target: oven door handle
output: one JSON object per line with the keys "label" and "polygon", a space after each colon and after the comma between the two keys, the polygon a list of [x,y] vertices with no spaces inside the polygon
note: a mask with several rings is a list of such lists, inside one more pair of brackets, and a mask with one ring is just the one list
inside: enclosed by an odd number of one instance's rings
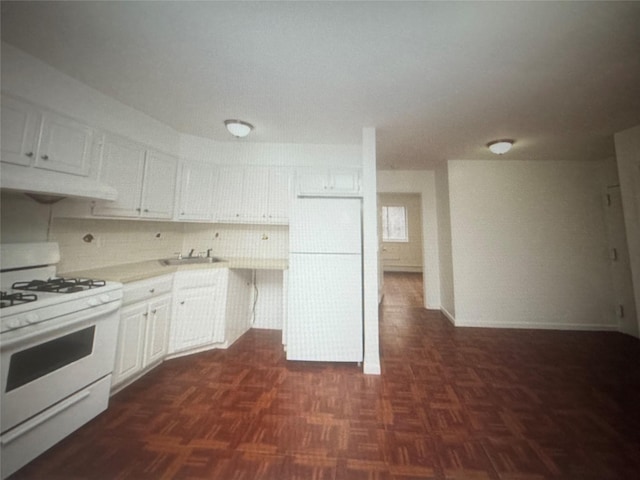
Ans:
{"label": "oven door handle", "polygon": [[42,415],[25,422],[3,436],[0,440],[0,444],[4,446],[14,441],[20,437],[26,434],[46,421],[61,413],[88,397],[92,393],[88,389],[77,393],[60,402],[44,412]]}
{"label": "oven door handle", "polygon": [[61,330],[90,323],[99,317],[107,315],[119,309],[122,301],[118,301],[112,302],[65,315],[55,319],[28,326],[23,328],[3,333],[0,338],[2,350],[18,345],[25,344],[32,340],[48,336]]}

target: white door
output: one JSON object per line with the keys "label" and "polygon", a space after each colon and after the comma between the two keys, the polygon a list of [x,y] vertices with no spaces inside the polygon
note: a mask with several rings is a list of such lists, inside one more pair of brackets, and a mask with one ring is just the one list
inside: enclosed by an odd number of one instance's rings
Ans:
{"label": "white door", "polygon": [[361,362],[363,357],[362,265],[360,255],[324,255],[290,254],[287,324],[287,359],[292,360]]}
{"label": "white door", "polygon": [[267,204],[268,208],[267,214],[269,223],[280,223],[284,224],[288,223],[289,217],[290,191],[291,171],[284,169],[271,169]]}
{"label": "white door", "polygon": [[90,127],[65,117],[49,112],[43,112],[41,136],[35,166],[39,168],[60,172],[84,176],[88,175],[89,171],[94,133]]}
{"label": "white door", "polygon": [[112,384],[116,385],[130,377],[139,371],[143,368],[143,354],[145,337],[147,314],[147,305],[143,304],[130,307],[126,307],[122,309],[121,314],[116,353],[116,358],[113,376]]}
{"label": "white door", "polygon": [[145,353],[144,365],[145,367],[161,360],[167,352],[171,303],[171,298],[167,296],[164,298],[155,300],[149,303]]}
{"label": "white door", "polygon": [[141,214],[140,208],[144,170],[145,148],[141,145],[111,136],[107,136],[104,141],[100,171],[99,177],[100,181],[115,188],[118,192],[118,199],[112,202],[97,202],[93,211],[94,215],[103,216],[137,217]]}
{"label": "white door", "polygon": [[234,168],[230,167],[221,169],[218,173],[218,179],[216,192],[214,201],[217,220],[225,222],[240,222],[243,217],[243,196],[244,170],[241,168]]}
{"label": "white door", "polygon": [[210,220],[212,217],[212,201],[215,187],[215,172],[213,166],[200,163],[188,162],[183,165],[182,174],[180,201],[180,206],[178,216],[179,220]]}
{"label": "white door", "polygon": [[176,295],[171,326],[170,353],[176,352],[189,348],[207,344],[213,341],[216,318],[215,319],[216,310],[214,292],[211,286],[196,288],[180,289]]}
{"label": "white door", "polygon": [[153,151],[147,151],[144,173],[144,178],[141,207],[142,211],[142,216],[149,218],[171,218],[173,214],[177,168],[177,159],[168,155]]}
{"label": "white door", "polygon": [[619,185],[614,187],[608,187],[607,199],[606,218],[610,255],[610,263],[614,293],[614,299],[619,329],[628,335],[638,336],[638,324],[636,320],[636,308],[633,289],[632,276],[623,213],[621,193]]}
{"label": "white door", "polygon": [[37,133],[39,126],[39,116],[33,107],[29,105],[6,96],[2,96],[1,112],[1,161],[3,162],[26,166],[30,165],[34,159],[36,151]]}
{"label": "white door", "polygon": [[296,253],[335,253],[360,254],[362,246],[361,235],[361,199],[337,198],[298,198],[293,201],[290,223],[290,251]]}

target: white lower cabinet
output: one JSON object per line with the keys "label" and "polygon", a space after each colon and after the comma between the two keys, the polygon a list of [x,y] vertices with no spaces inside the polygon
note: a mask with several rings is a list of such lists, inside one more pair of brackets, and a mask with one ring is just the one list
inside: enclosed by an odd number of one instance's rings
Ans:
{"label": "white lower cabinet", "polygon": [[224,268],[195,271],[184,271],[175,273],[174,291],[169,351],[169,355],[191,353],[217,347],[226,348],[250,328],[251,304],[251,270],[231,270]]}
{"label": "white lower cabinet", "polygon": [[220,292],[226,276],[227,269],[208,269],[197,271],[184,271],[175,273],[172,318],[169,349],[170,354],[223,341],[224,323],[224,318],[222,314]]}
{"label": "white lower cabinet", "polygon": [[163,360],[167,352],[171,305],[172,275],[167,275],[124,285],[123,299],[114,370],[112,380],[112,388],[122,386],[128,381],[136,378]]}

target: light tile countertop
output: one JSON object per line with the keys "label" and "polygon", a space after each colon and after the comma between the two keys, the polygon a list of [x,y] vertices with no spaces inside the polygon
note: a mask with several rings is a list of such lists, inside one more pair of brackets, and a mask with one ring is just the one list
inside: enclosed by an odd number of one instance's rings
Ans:
{"label": "light tile countertop", "polygon": [[60,276],[67,277],[89,278],[127,283],[181,271],[217,268],[283,270],[288,269],[288,259],[270,259],[243,257],[225,257],[222,261],[213,263],[193,264],[175,266],[165,266],[158,260],[153,260],[116,265],[85,270],[59,273]]}

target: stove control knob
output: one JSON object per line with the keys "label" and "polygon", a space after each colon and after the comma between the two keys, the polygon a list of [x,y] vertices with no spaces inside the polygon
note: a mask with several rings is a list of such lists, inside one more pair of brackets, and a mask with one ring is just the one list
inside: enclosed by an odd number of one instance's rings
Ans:
{"label": "stove control knob", "polygon": [[40,319],[39,315],[36,313],[30,313],[25,316],[25,318],[26,324],[30,324],[37,323]]}
{"label": "stove control knob", "polygon": [[94,297],[87,299],[88,306],[95,307],[100,305],[101,303],[98,298]]}
{"label": "stove control knob", "polygon": [[98,297],[102,304],[103,303],[108,303],[110,300],[110,298],[108,294],[103,294]]}

